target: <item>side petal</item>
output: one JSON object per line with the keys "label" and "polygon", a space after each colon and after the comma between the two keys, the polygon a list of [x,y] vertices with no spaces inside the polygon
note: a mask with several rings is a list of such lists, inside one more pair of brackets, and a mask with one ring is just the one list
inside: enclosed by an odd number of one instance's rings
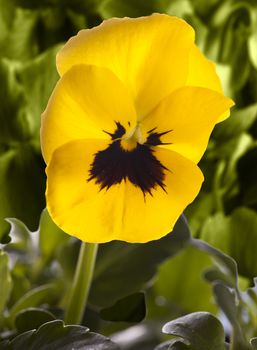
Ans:
{"label": "side petal", "polygon": [[[204,87],[218,92],[223,94],[223,91],[220,79],[216,72],[216,68],[214,62],[213,62],[206,58],[196,45],[194,45],[190,53],[189,62],[189,72],[186,84],[188,86],[193,86]],[[220,118],[216,121],[220,122],[226,119],[230,115],[229,111],[227,111],[218,117]]]}
{"label": "side petal", "polygon": [[106,68],[88,65],[76,65],[71,68],[59,81],[56,86],[45,110],[42,116],[41,131],[41,145],[44,158],[47,164],[53,151],[60,146],[72,140],[77,139],[91,138],[110,139],[110,137],[104,130],[111,133],[115,131],[116,126],[115,122],[120,122],[124,127],[128,125],[128,121],[132,124],[136,122],[136,112],[131,98],[127,89],[111,71]]}
{"label": "side petal", "polygon": [[165,149],[157,149],[155,155],[160,162],[167,168],[165,180],[165,188],[166,192],[159,186],[152,190],[152,197],[148,194],[144,197],[141,191],[130,183],[126,182],[124,199],[125,198],[122,222],[122,227],[118,239],[130,242],[138,242],[143,243],[149,241],[158,239],[171,232],[177,220],[184,210],[194,199],[197,195],[201,187],[203,180],[203,176],[199,168],[195,164],[176,153]]}
{"label": "side petal", "polygon": [[189,72],[187,80],[186,85],[191,86],[195,86],[204,87],[218,92],[223,93],[223,92],[220,80],[216,72],[215,65],[213,62],[206,58],[197,46],[193,45],[189,58]]}
{"label": "side petal", "polygon": [[159,105],[142,123],[143,128],[145,132],[154,128],[156,133],[168,132],[160,138],[164,144],[160,146],[174,151],[191,160],[196,163],[200,160],[206,149],[210,135],[220,115],[226,111],[234,104],[232,100],[217,92],[205,88],[197,87],[184,87],[175,91],[163,100]]}
{"label": "side petal", "polygon": [[156,106],[159,101],[172,91],[180,86],[185,85],[188,73],[188,63],[190,50],[193,44],[194,38],[194,31],[187,23],[180,19],[163,14],[154,14],[150,16],[137,18],[116,18],[105,21],[99,26],[93,28],[80,31],[78,35],[70,39],[59,53],[57,57],[57,65],[60,75],[64,74],[68,70],[75,64],[83,63],[106,67],[113,71],[126,86],[128,86],[135,101],[139,116],[143,117],[152,109]]}
{"label": "side petal", "polygon": [[158,159],[167,169],[165,179],[165,191],[160,187],[153,189],[152,194],[143,195],[142,191],[127,180],[106,190],[99,190],[99,186],[93,181],[88,181],[90,166],[97,151],[105,149],[107,145],[106,141],[100,140],[77,140],[66,144],[55,150],[47,169],[47,189],[46,194],[48,210],[56,224],[66,232],[84,241],[102,243],[117,239],[129,242],[137,242],[141,243],[160,238],[170,232],[179,216],[185,208],[195,197],[199,191],[203,180],[202,173],[195,164],[176,153],[165,149],[157,149],[155,154]]}
{"label": "side petal", "polygon": [[108,146],[108,142],[101,140],[77,140],[68,143],[56,149],[46,170],[47,174],[47,188],[46,193],[47,207],[51,216],[56,224],[66,232],[86,242],[96,242],[100,243],[109,241],[117,238],[117,233],[120,229],[120,221],[123,204],[124,184],[113,186],[107,190],[100,191],[99,185],[92,181],[88,181],[89,177],[89,169],[97,152],[104,149]]}

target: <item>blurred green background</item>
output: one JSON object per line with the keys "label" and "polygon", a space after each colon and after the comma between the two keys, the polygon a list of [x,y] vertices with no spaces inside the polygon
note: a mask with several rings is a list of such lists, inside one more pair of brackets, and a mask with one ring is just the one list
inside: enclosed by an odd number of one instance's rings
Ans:
{"label": "blurred green background", "polygon": [[[65,270],[65,274],[71,278],[73,262],[76,258],[77,244],[56,228],[45,211],[41,216],[45,203],[44,195],[45,183],[44,163],[41,156],[39,139],[40,117],[58,77],[55,66],[55,55],[65,41],[83,28],[88,28],[100,24],[103,19],[126,16],[135,17],[158,12],[182,17],[195,28],[197,44],[208,57],[215,62],[226,94],[236,102],[229,119],[215,127],[206,153],[200,164],[205,176],[205,181],[201,193],[185,213],[194,237],[201,238],[233,257],[237,261],[243,289],[251,285],[252,278],[257,275],[257,42],[257,0],[59,0],[0,0],[0,206],[0,239],[3,244],[9,242],[10,236],[15,238],[8,246],[7,251],[16,251],[20,258],[14,262],[12,271],[4,270],[11,282],[7,284],[3,304],[8,301],[9,308],[27,292],[37,286],[64,276],[56,262]],[[210,265],[210,258],[204,253],[190,247],[174,258],[167,259],[168,253],[162,258],[155,258],[153,271],[149,273],[146,262],[143,272],[149,277],[138,283],[138,291],[148,285],[148,321],[162,322],[187,312],[206,310],[215,312],[216,308],[212,300],[210,287],[201,277],[203,270]],[[103,306],[104,302],[98,294],[100,290],[108,293],[108,286],[100,282],[92,298],[92,305]],[[65,293],[61,301],[57,291],[47,291],[45,297],[59,307],[65,304]],[[35,253],[31,231],[38,230],[41,215],[39,242]],[[93,309],[89,322],[93,329],[99,330],[99,323]],[[113,330],[113,326],[104,325],[100,331],[108,333]],[[32,304],[39,305],[44,297]],[[125,292],[117,294],[117,298],[124,296]],[[6,222],[4,218],[18,218]],[[117,328],[122,329],[125,325],[119,324]],[[32,261],[35,269],[30,271]],[[99,268],[99,277],[104,270]],[[158,273],[152,278],[158,266]],[[134,290],[128,288],[128,294]],[[139,254],[138,265],[141,258]]]}

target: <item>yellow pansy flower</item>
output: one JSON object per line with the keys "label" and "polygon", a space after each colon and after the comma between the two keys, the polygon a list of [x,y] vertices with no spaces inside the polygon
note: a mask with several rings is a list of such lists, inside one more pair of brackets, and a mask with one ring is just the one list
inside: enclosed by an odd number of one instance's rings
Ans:
{"label": "yellow pansy flower", "polygon": [[54,221],[66,232],[88,242],[107,242],[113,240],[123,240],[129,242],[145,242],[159,238],[169,233],[185,208],[198,194],[204,177],[197,165],[206,148],[211,131],[216,123],[226,118],[233,101],[224,96],[213,63],[206,59],[194,43],[194,31],[184,20],[162,14],[155,14],[147,17],[111,19],[94,28],[80,31],[77,36],[70,39],[57,56],[57,67],[61,77],[54,90],[42,118],[41,138],[42,150],[47,167],[47,207]]}

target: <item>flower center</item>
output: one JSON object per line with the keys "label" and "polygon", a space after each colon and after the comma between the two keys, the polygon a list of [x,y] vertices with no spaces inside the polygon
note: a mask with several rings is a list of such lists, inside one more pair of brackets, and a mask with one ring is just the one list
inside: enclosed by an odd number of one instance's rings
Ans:
{"label": "flower center", "polygon": [[166,192],[165,187],[165,171],[169,170],[157,159],[154,153],[155,146],[163,144],[161,140],[161,136],[171,131],[157,133],[155,127],[144,134],[139,124],[127,131],[122,124],[116,121],[116,130],[112,133],[105,131],[110,136],[112,141],[107,148],[96,153],[90,168],[88,181],[95,180],[95,183],[99,185],[101,190],[105,188],[108,190],[111,186],[128,180],[135,186],[140,188],[144,195],[148,193],[152,196],[152,190],[159,186]]}
{"label": "flower center", "polygon": [[121,139],[120,146],[125,150],[130,151],[136,148],[138,144],[143,144],[146,142],[146,138],[141,129],[140,124],[137,124],[134,128],[126,133]]}

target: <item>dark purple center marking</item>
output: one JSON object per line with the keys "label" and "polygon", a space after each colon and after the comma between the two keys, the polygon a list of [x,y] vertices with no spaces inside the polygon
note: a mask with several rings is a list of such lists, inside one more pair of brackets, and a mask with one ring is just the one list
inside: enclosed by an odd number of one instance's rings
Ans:
{"label": "dark purple center marking", "polygon": [[136,147],[131,150],[126,150],[122,148],[120,139],[126,132],[125,128],[118,122],[116,122],[116,129],[114,133],[104,132],[110,135],[112,141],[106,149],[98,152],[94,155],[94,159],[90,168],[88,181],[95,180],[95,183],[99,185],[100,190],[106,188],[107,190],[112,186],[128,180],[135,186],[140,188],[144,195],[144,196],[148,193],[152,196],[152,190],[159,186],[166,192],[164,180],[165,178],[165,171],[169,170],[154,156],[154,146],[163,144],[160,137],[171,131],[159,133],[155,132],[156,128],[148,131],[148,136],[146,142],[142,144],[137,143]]}

